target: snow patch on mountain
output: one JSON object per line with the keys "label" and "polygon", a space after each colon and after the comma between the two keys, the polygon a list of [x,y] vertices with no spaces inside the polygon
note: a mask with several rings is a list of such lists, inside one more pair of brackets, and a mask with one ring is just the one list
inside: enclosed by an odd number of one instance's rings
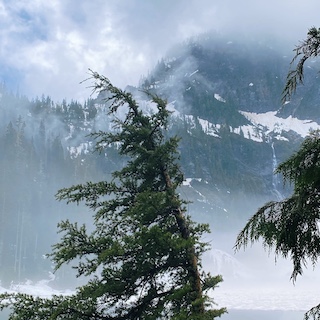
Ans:
{"label": "snow patch on mountain", "polygon": [[284,132],[294,131],[302,137],[305,138],[309,134],[310,130],[320,129],[320,125],[316,122],[311,120],[301,120],[297,118],[290,116],[286,118],[281,118],[276,116],[277,112],[276,111],[272,111],[264,113],[254,113],[250,112],[240,111],[252,124],[252,126],[247,125],[242,127],[242,130],[246,138],[252,137],[250,138],[262,142],[262,135],[259,135],[259,131],[263,131],[264,135],[268,135],[272,132],[276,134],[276,139],[281,140],[286,140],[282,135],[283,131]]}
{"label": "snow patch on mountain", "polygon": [[[242,111],[238,111],[248,119],[250,123],[248,124],[237,127],[229,127],[230,132],[238,135],[242,135],[244,138],[252,140],[256,142],[265,142],[271,135],[272,138],[277,140],[288,141],[285,133],[292,131],[304,138],[309,134],[311,130],[315,130],[320,129],[320,125],[316,122],[308,119],[302,120],[290,116],[286,118],[279,118],[276,111],[272,111],[264,113],[257,113]],[[176,117],[184,120],[188,125],[189,129],[188,131],[191,136],[193,130],[199,124],[203,132],[208,135],[213,137],[220,138],[220,134],[221,124],[215,124],[205,119],[191,115],[182,115],[175,107],[175,100],[167,104],[168,109]],[[92,148],[92,142],[85,142],[75,146],[71,146],[67,147],[72,158],[75,158],[82,154],[88,154]],[[157,108],[156,103],[150,100],[145,100],[141,99],[139,103],[144,111],[149,114],[156,112]],[[69,136],[64,139],[68,140],[73,136],[74,127],[70,126]],[[225,102],[225,101],[219,94],[214,94],[215,98],[220,101]],[[109,131],[113,130],[110,122],[109,124]],[[121,113],[117,116],[121,119]]]}
{"label": "snow patch on mountain", "polygon": [[215,93],[214,96],[215,99],[221,102],[226,103],[226,100],[222,98],[219,94]]}
{"label": "snow patch on mountain", "polygon": [[67,148],[69,152],[71,157],[74,158],[75,158],[82,154],[87,154],[91,152],[92,150],[92,142],[83,142],[85,143],[80,143],[80,145],[76,147],[72,146],[71,146]]}
{"label": "snow patch on mountain", "polygon": [[250,125],[246,125],[236,128],[231,128],[232,132],[239,135],[243,134],[244,138],[252,140],[258,142],[262,142],[263,140],[263,133],[262,135],[263,128],[258,125],[257,126]]}
{"label": "snow patch on mountain", "polygon": [[[304,138],[309,134],[311,130],[315,130],[320,129],[320,125],[316,122],[311,120],[302,120],[290,116],[286,118],[281,118],[276,116],[277,112],[273,111],[262,113],[255,113],[240,111],[250,122],[250,124],[245,125],[234,128],[230,127],[230,132],[241,135],[245,138],[258,142],[264,142],[268,136],[272,135],[274,139],[279,140],[288,141],[284,134],[291,131],[295,132],[303,138]],[[205,134],[220,138],[219,133],[221,128],[221,124],[214,124],[204,119],[190,115],[185,115],[184,118],[189,125],[191,129],[195,128],[196,120],[197,120]],[[178,115],[181,116],[177,111]]]}
{"label": "snow patch on mountain", "polygon": [[183,181],[182,185],[185,186],[192,187],[191,184],[193,180],[195,180],[200,182],[203,180],[200,178],[187,178]]}
{"label": "snow patch on mountain", "polygon": [[221,125],[215,125],[208,121],[200,118],[198,118],[198,120],[201,126],[203,131],[208,135],[214,136],[215,137],[219,137],[218,130],[219,132],[220,126]]}
{"label": "snow patch on mountain", "polygon": [[197,70],[196,70],[189,75],[189,77],[191,77],[195,74],[199,72],[198,68]]}

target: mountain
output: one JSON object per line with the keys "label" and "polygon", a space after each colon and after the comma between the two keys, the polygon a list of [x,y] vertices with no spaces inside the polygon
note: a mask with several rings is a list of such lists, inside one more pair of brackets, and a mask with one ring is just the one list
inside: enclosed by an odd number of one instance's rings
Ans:
{"label": "mountain", "polygon": [[[169,52],[141,82],[138,87],[126,87],[150,113],[153,107],[144,91],[149,91],[167,99],[172,115],[168,135],[178,135],[181,139],[179,148],[185,180],[181,189],[182,197],[191,202],[186,209],[197,220],[209,222],[215,232],[238,230],[252,213],[266,201],[283,197],[290,193],[290,185],[283,188],[281,178],[273,174],[277,164],[287,158],[297,149],[310,129],[319,129],[320,115],[318,106],[319,96],[319,87],[316,61],[307,66],[306,83],[291,100],[281,105],[281,93],[289,66],[291,55],[260,41],[242,41],[206,34],[178,45]],[[45,96],[31,100],[9,92],[3,85],[0,89],[0,147],[3,151],[0,155],[0,278],[3,284],[32,277],[42,278],[51,268],[50,261],[44,257],[50,250],[50,245],[56,242],[60,235],[56,235],[56,224],[62,219],[78,220],[90,225],[90,214],[85,207],[68,206],[55,200],[54,196],[58,189],[86,181],[96,181],[109,178],[111,172],[123,165],[127,161],[118,155],[116,146],[109,146],[104,153],[94,152],[94,141],[90,133],[100,130],[113,130],[107,114],[107,106],[101,95],[82,104],[76,101],[58,103]],[[56,280],[67,285],[71,270],[64,268],[57,275]]]}
{"label": "mountain", "polygon": [[[311,62],[306,69],[306,84],[299,88],[292,100],[281,104],[281,95],[292,56],[267,44],[256,41],[242,42],[217,36],[213,34],[205,34],[180,45],[175,48],[157,64],[154,71],[140,82],[143,90],[148,90],[167,98],[173,109],[174,124],[172,130],[181,137],[181,158],[184,171],[187,177],[194,178],[189,185],[189,189],[195,187],[192,199],[202,203],[206,202],[211,204],[202,208],[210,214],[220,208],[221,215],[226,215],[248,217],[248,212],[258,205],[254,199],[259,199],[260,205],[265,201],[282,197],[290,193],[290,188],[282,189],[281,177],[272,175],[276,166],[299,148],[301,142],[311,129],[319,128],[320,115],[319,108],[319,84],[317,62]],[[201,184],[202,190],[196,196]]]}

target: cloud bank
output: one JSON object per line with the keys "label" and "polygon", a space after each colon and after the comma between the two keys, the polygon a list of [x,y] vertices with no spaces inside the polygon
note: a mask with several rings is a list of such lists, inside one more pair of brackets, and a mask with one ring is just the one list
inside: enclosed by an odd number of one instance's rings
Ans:
{"label": "cloud bank", "polygon": [[123,87],[128,84],[137,85],[140,77],[147,74],[171,46],[191,36],[211,30],[243,37],[277,38],[294,46],[299,40],[304,38],[309,27],[320,26],[319,14],[320,2],[311,0],[302,2],[294,0],[271,1],[249,0],[240,1],[232,0],[174,0],[107,0],[50,0],[0,0],[0,81],[5,82],[10,89],[32,97],[43,95],[48,95],[57,100],[67,99],[83,100],[91,94],[85,84],[78,84],[87,77],[88,67],[109,77],[114,84]]}

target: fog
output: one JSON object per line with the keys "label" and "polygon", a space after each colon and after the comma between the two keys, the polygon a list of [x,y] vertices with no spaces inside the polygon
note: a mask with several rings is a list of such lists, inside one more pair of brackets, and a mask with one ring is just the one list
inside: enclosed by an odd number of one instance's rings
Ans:
{"label": "fog", "polygon": [[261,243],[256,243],[252,246],[249,245],[246,249],[235,252],[233,247],[239,229],[228,232],[224,232],[214,231],[212,235],[212,245],[213,249],[204,255],[203,264],[205,269],[213,274],[222,274],[224,281],[210,294],[219,307],[227,307],[229,313],[222,318],[227,320],[246,319],[273,319],[280,320],[302,319],[305,312],[311,308],[319,304],[320,298],[318,287],[320,276],[319,268],[315,268],[309,263],[305,269],[302,276],[298,276],[295,284],[290,278],[292,271],[292,265],[290,259],[285,259],[278,256],[276,257],[272,251],[264,250]]}
{"label": "fog", "polygon": [[[95,116],[96,109],[91,105],[89,83],[78,84],[88,76],[88,68],[108,76],[114,84],[124,88],[127,84],[137,85],[168,52],[177,53],[170,48],[192,37],[212,30],[219,36],[247,43],[255,39],[271,47],[290,52],[311,26],[318,26],[320,1],[264,1],[248,0],[240,2],[228,0],[152,1],[135,0],[85,1],[19,1],[0,1],[0,67],[0,80],[7,89],[1,88],[0,146],[3,151],[0,156],[0,270],[1,290],[10,290],[48,296],[74,289],[83,279],[76,280],[70,267],[64,267],[51,278],[52,264],[46,255],[51,249],[51,245],[59,241],[56,225],[61,219],[67,218],[90,224],[91,213],[85,208],[57,202],[54,196],[58,189],[77,183],[105,178],[122,162],[114,149],[107,149],[108,162],[104,155],[85,153],[92,140],[85,145],[79,146],[90,130],[103,130],[110,125],[104,116]],[[204,255],[203,267],[213,274],[222,274],[224,282],[211,294],[220,307],[226,307],[231,311],[223,319],[301,319],[303,312],[320,302],[317,285],[320,278],[319,270],[309,266],[294,285],[290,279],[292,269],[291,262],[266,252],[260,243],[235,253],[233,247],[238,233],[248,217],[269,199],[247,197],[251,202],[245,204],[240,197],[233,199],[233,207],[229,214],[233,218],[220,220],[214,215],[209,217],[190,206],[190,214],[197,219],[200,215],[202,222],[209,222],[212,230],[206,239],[213,248]],[[177,70],[181,80],[190,68],[196,71],[197,66],[191,58]],[[80,123],[84,119],[75,100],[87,105],[88,118],[84,122],[91,123],[85,131]],[[174,86],[176,92],[184,90],[181,82]],[[82,157],[70,153],[72,146]],[[245,212],[239,219],[235,219],[239,211]],[[187,112],[189,106],[181,102]],[[208,89],[212,84],[206,83]]]}
{"label": "fog", "polygon": [[[56,225],[60,220],[66,218],[90,224],[91,213],[82,206],[68,205],[56,201],[54,196],[58,189],[80,182],[108,179],[110,174],[122,160],[116,154],[116,150],[107,150],[107,156],[88,153],[82,148],[81,157],[70,155],[70,147],[79,147],[79,143],[88,139],[85,134],[93,130],[109,128],[110,124],[101,105],[94,106],[91,100],[86,101],[85,113],[75,101],[58,103],[48,98],[35,99],[31,101],[22,96],[10,94],[2,87],[0,108],[3,116],[0,122],[0,145],[3,152],[0,158],[0,172],[2,179],[0,183],[1,211],[0,268],[1,290],[10,290],[48,296],[54,293],[69,292],[82,283],[84,279],[75,279],[75,275],[69,266],[64,267],[55,274],[55,280],[50,279],[53,264],[45,256],[50,250],[50,246],[59,240]],[[228,217],[219,217],[219,213],[224,211],[224,207],[215,207],[209,216],[198,208],[190,206],[189,211],[193,218],[209,223],[213,232],[204,238],[213,248],[204,256],[203,267],[213,274],[222,274],[224,282],[211,294],[220,307],[227,307],[231,313],[224,318],[232,320],[244,315],[248,320],[252,316],[269,318],[272,310],[272,319],[294,319],[319,302],[320,298],[317,289],[319,274],[308,269],[295,285],[290,282],[291,266],[288,260],[278,259],[276,265],[274,256],[265,252],[259,243],[235,254],[233,248],[237,234],[245,224],[247,218],[269,199],[249,194],[244,198],[240,189],[238,196],[232,195],[232,205],[228,203]],[[195,68],[194,61],[189,61],[188,66],[184,65],[178,72],[182,74],[191,66]],[[272,166],[272,148],[270,147],[270,162]]]}

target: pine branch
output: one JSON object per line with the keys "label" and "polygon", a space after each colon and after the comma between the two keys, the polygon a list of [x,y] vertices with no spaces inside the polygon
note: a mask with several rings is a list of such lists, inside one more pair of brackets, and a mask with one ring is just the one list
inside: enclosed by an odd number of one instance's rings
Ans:
{"label": "pine branch", "polygon": [[303,41],[294,49],[295,55],[290,64],[290,67],[293,67],[296,61],[299,60],[295,67],[291,70],[288,73],[285,86],[282,95],[282,104],[291,99],[292,95],[296,92],[297,85],[303,84],[304,76],[304,66],[307,60],[313,57],[317,57],[320,52],[320,29],[313,27],[308,31],[307,38]]}
{"label": "pine branch", "polygon": [[304,320],[316,320],[320,319],[320,304],[312,308],[307,312],[306,312],[304,316]]}

